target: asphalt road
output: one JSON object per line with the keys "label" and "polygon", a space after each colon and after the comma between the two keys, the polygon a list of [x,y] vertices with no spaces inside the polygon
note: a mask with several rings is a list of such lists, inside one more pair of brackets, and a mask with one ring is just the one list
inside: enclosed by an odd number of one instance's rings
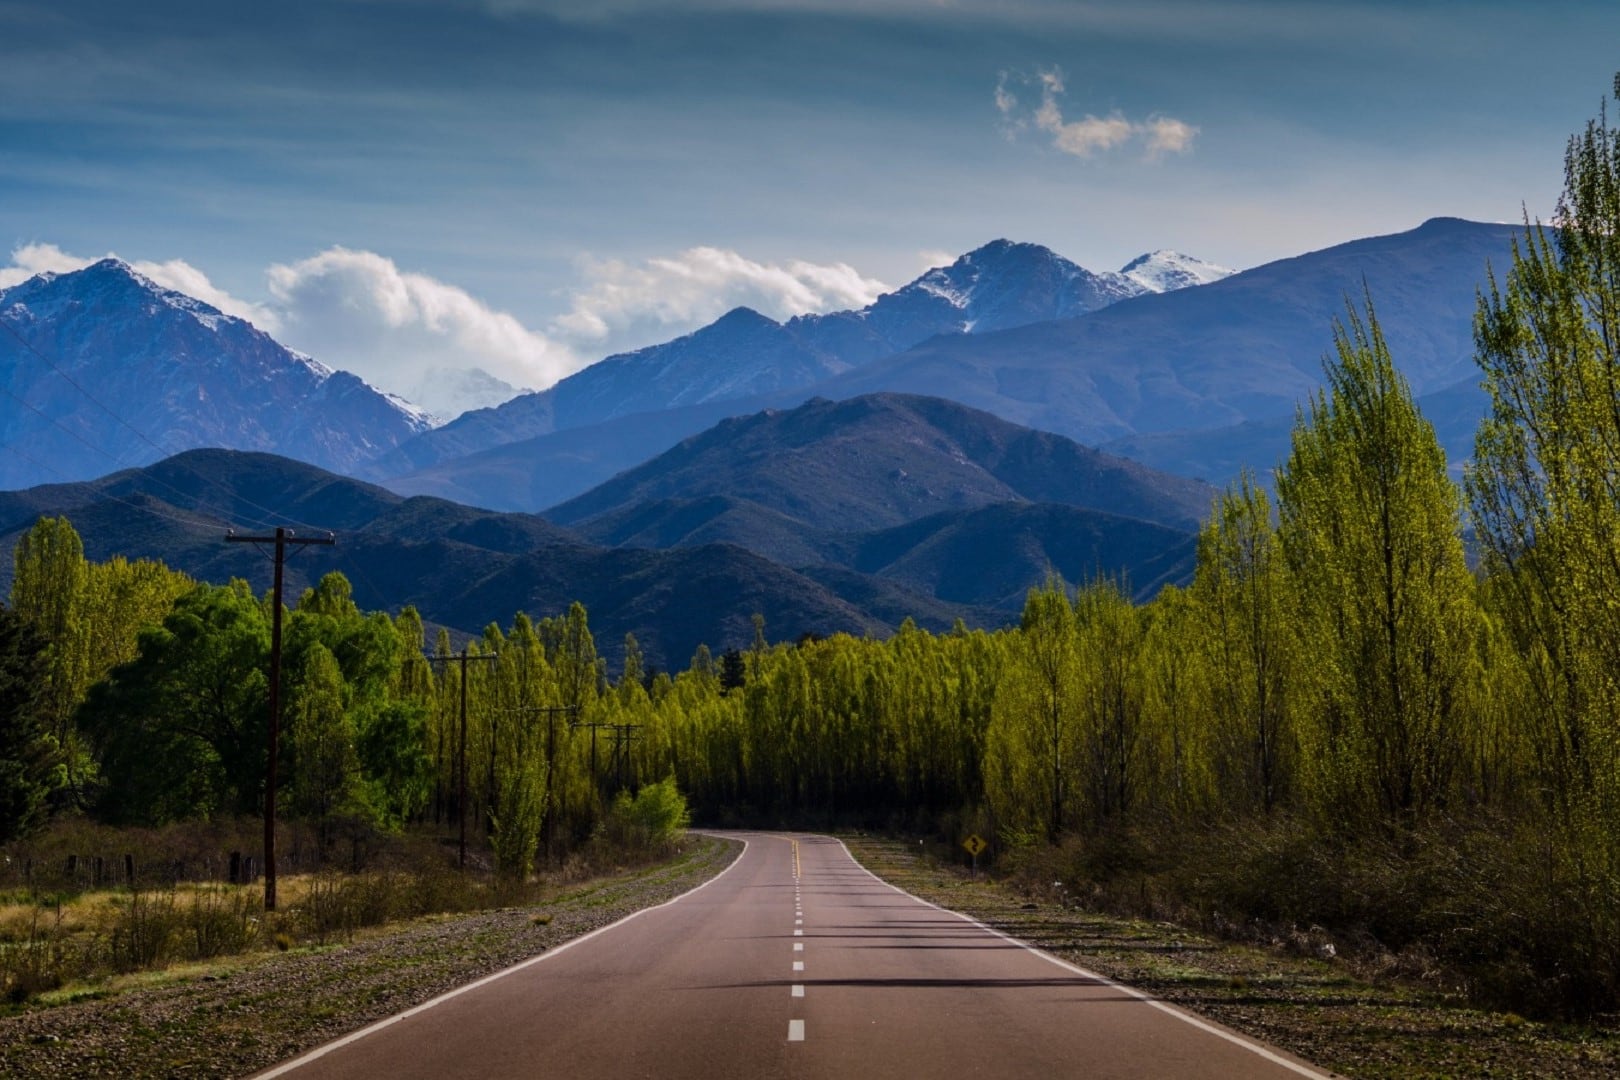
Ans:
{"label": "asphalt road", "polygon": [[825,837],[751,833],[744,853],[722,874],[698,889],[260,1074],[263,1078],[579,1078],[908,1078],[912,1077],[1259,1078],[1327,1075],[1282,1053],[1070,965],[892,888],[858,866],[839,842]]}

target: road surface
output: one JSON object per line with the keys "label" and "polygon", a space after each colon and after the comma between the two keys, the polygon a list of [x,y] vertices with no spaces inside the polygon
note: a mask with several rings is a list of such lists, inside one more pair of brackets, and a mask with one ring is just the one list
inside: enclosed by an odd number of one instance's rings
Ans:
{"label": "road surface", "polygon": [[259,1074],[296,1080],[469,1077],[628,1080],[635,1078],[1023,1078],[1292,1078],[1327,1075],[1289,1056],[1024,946],[966,918],[914,899],[865,872],[838,841],[818,836],[748,833],[744,852],[725,872],[698,889]]}

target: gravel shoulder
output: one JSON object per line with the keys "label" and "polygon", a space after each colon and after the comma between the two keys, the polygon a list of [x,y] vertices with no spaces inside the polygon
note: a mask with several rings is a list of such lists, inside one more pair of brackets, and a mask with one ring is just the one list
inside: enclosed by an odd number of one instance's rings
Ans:
{"label": "gravel shoulder", "polygon": [[243,958],[151,987],[125,989],[104,997],[29,1010],[0,1019],[0,1075],[18,1080],[39,1077],[229,1077],[249,1074],[683,893],[716,875],[741,852],[738,841],[693,835],[685,850],[668,862],[569,888],[535,906],[421,920],[376,932],[343,946]]}
{"label": "gravel shoulder", "polygon": [[867,869],[913,895],[970,916],[1070,962],[1176,1004],[1346,1076],[1371,1078],[1512,1077],[1552,1079],[1620,1076],[1620,1031],[1539,1024],[1508,1014],[1482,1012],[1420,983],[1381,976],[1368,963],[1297,955],[1295,950],[1234,944],[1169,924],[1117,918],[1076,909],[1058,895],[1024,896],[1009,886],[921,856],[913,844],[846,836],[848,849]]}

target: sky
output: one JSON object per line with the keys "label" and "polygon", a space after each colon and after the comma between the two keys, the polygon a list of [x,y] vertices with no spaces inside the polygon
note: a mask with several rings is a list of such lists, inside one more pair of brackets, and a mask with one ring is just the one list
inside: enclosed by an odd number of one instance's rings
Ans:
{"label": "sky", "polygon": [[996,237],[1041,243],[1093,270],[1117,269],[1139,253],[1167,247],[1237,269],[1448,215],[1488,221],[1552,215],[1567,138],[1596,114],[1620,65],[1620,4],[1478,0],[368,0],[279,0],[272,4],[187,0],[0,0],[0,286],[114,253],[158,280],[251,320],[286,343],[418,401],[458,368],[478,367],[513,385],[539,389],[605,355],[687,333],[741,303],[775,317],[856,306]]}

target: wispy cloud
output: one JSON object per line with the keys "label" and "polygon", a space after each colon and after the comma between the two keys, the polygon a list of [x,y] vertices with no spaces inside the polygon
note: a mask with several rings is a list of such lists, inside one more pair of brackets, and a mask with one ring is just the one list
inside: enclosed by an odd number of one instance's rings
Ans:
{"label": "wispy cloud", "polygon": [[885,283],[864,276],[846,263],[820,264],[799,260],[779,264],[758,262],[731,250],[696,246],[669,257],[650,258],[636,265],[618,260],[582,260],[581,269],[588,284],[572,294],[571,309],[548,325],[548,332],[573,342],[577,348],[593,347],[605,353],[645,344],[699,326],[738,306],[749,306],[778,320],[809,313],[864,306],[889,288]]}
{"label": "wispy cloud", "polygon": [[[1061,101],[1066,89],[1062,72],[1055,68],[1042,70],[1032,77],[1013,72],[1001,72],[993,92],[993,101],[1001,120],[1003,131],[1010,140],[1031,128],[1047,134],[1055,150],[1085,159],[1133,144],[1140,146],[1145,160],[1156,161],[1167,153],[1184,154],[1190,152],[1200,128],[1181,120],[1157,113],[1143,121],[1132,121],[1116,109],[1103,117],[1088,113],[1077,119],[1066,119]],[[1032,106],[1025,104],[1018,91],[1034,92],[1036,99]]]}

